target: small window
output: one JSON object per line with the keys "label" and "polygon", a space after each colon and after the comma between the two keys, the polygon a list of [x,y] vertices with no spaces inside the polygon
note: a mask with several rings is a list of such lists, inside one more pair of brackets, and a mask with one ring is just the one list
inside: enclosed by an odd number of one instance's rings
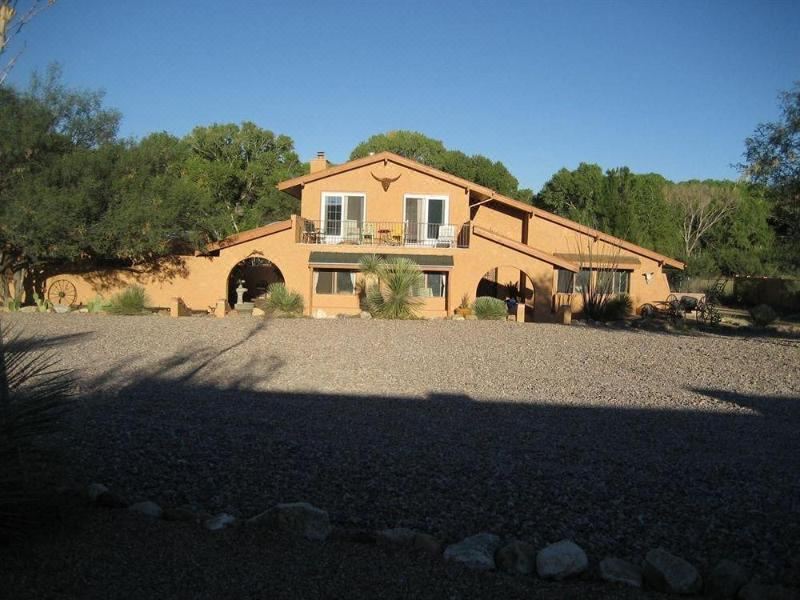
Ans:
{"label": "small window", "polygon": [[315,292],[318,294],[334,294],[351,295],[355,293],[355,285],[356,271],[320,270],[315,270],[314,276],[315,278]]}
{"label": "small window", "polygon": [[423,297],[445,297],[446,293],[446,274],[439,272],[423,272],[423,283],[422,287],[415,290],[413,295]]}
{"label": "small window", "polygon": [[606,269],[602,269],[597,272],[597,291],[604,294],[611,294],[628,293],[630,288],[630,272],[626,271]]}
{"label": "small window", "polygon": [[558,269],[557,274],[557,293],[572,293],[574,289],[575,277],[573,272],[563,269]]}

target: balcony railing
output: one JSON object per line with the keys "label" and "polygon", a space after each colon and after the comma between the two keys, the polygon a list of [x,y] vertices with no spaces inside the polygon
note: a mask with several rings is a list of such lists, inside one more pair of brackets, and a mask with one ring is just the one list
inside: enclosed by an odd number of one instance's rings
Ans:
{"label": "balcony railing", "polygon": [[327,221],[317,221],[302,218],[298,220],[297,239],[298,243],[331,245],[340,244],[378,246],[422,247],[437,248],[469,248],[470,223],[456,224],[448,224],[405,222],[361,222],[353,220]]}

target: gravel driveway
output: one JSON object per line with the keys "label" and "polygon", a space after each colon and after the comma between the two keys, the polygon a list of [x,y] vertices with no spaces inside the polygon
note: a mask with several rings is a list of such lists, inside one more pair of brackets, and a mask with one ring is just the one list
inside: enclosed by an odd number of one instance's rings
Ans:
{"label": "gravel driveway", "polygon": [[638,561],[651,547],[662,546],[694,562],[704,572],[721,557],[737,559],[767,578],[777,576],[786,558],[800,550],[800,343],[788,339],[674,335],[589,327],[466,321],[279,320],[94,316],[76,315],[12,315],[7,319],[27,335],[39,335],[80,376],[80,405],[63,440],[73,478],[80,482],[102,481],[134,500],[149,498],[166,506],[190,503],[247,517],[281,501],[305,500],[329,510],[336,523],[379,528],[402,525],[418,527],[451,541],[482,531],[518,537],[539,546],[570,537],[585,548],[593,564],[608,554]]}

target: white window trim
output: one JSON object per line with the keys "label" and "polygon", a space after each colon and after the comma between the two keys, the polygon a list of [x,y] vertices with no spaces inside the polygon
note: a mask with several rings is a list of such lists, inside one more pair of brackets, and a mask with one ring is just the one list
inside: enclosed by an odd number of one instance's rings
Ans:
{"label": "white window trim", "polygon": [[[342,197],[343,202],[342,207],[342,221],[347,220],[345,219],[346,211],[346,196],[361,196],[363,199],[363,208],[362,223],[367,222],[367,194],[364,192],[331,192],[325,191],[321,193],[320,208],[320,229],[324,234],[326,222],[326,210],[325,212],[326,200],[329,197]],[[337,239],[341,240],[343,236],[330,236],[332,242]]]}
{"label": "white window trim", "polygon": [[[406,212],[407,208],[407,198],[420,198],[424,199],[424,211],[425,209],[424,221],[420,221],[421,223],[430,224],[428,220],[428,201],[432,199],[444,201],[443,224],[444,225],[450,224],[449,211],[449,195],[417,193],[405,193],[403,199],[403,219],[405,223],[409,222]],[[426,230],[424,240],[428,240],[427,232]]]}

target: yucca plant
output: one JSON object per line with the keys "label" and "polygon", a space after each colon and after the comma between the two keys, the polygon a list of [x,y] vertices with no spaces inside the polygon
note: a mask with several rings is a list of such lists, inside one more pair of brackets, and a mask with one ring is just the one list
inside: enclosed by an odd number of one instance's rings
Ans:
{"label": "yucca plant", "polygon": [[110,302],[106,309],[110,313],[118,315],[140,315],[144,313],[148,300],[145,290],[139,286],[130,286],[112,297]]}
{"label": "yucca plant", "polygon": [[54,432],[68,404],[73,381],[69,371],[57,368],[57,361],[53,355],[35,350],[36,340],[23,340],[17,335],[10,336],[0,323],[0,540],[19,534],[27,527],[36,523],[41,508],[48,495],[48,482],[52,456],[44,451],[41,442],[43,437]]}
{"label": "yucca plant", "polygon": [[476,316],[480,320],[505,320],[508,315],[508,308],[506,304],[503,300],[496,298],[487,296],[477,297],[473,305],[473,310]]}
{"label": "yucca plant", "polygon": [[299,293],[288,290],[283,283],[273,283],[268,288],[268,295],[265,301],[265,307],[272,312],[280,312],[287,316],[297,316],[302,314],[304,306],[303,298]]}
{"label": "yucca plant", "polygon": [[381,258],[374,255],[363,257],[360,262],[360,268],[367,278],[373,279],[367,286],[366,297],[366,304],[369,311],[374,317],[389,319],[412,319],[417,318],[417,309],[422,305],[422,300],[414,295],[415,291],[424,285],[424,276],[417,263],[405,258]]}

